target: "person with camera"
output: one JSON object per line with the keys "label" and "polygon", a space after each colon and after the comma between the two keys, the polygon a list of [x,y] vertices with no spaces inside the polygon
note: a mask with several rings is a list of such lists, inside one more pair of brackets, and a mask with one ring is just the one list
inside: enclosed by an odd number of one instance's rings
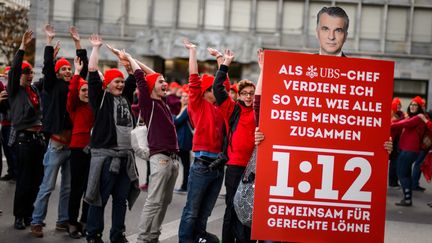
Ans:
{"label": "person with camera", "polygon": [[215,105],[216,100],[212,91],[212,87],[214,80],[213,76],[205,74],[200,77],[198,73],[198,69],[196,45],[192,43],[188,40],[184,40],[184,45],[189,51],[189,103],[188,108],[191,120],[195,128],[195,133],[193,139],[193,150],[195,159],[190,169],[187,198],[186,204],[183,210],[179,230],[179,242],[210,242],[218,237],[206,232],[207,220],[211,213],[215,204],[223,182],[224,170],[223,166],[226,161],[221,160],[219,156],[222,151],[222,147],[224,135],[224,120],[222,115]]}

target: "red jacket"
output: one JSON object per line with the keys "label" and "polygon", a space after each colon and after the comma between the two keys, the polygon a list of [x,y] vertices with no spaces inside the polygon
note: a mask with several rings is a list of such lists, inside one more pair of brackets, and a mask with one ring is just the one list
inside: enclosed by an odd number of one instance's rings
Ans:
{"label": "red jacket", "polygon": [[426,126],[422,119],[417,116],[412,116],[414,117],[404,119],[400,121],[393,123],[390,128],[394,129],[403,128],[402,133],[400,137],[399,144],[399,148],[404,151],[419,152],[421,148],[422,141],[425,131]]}
{"label": "red jacket", "polygon": [[90,131],[93,125],[94,119],[93,114],[91,108],[89,104],[81,101],[79,98],[79,92],[78,88],[80,77],[79,75],[74,75],[70,82],[69,86],[69,90],[67,100],[67,111],[68,111],[73,124],[72,135],[71,141],[69,147],[74,148],[84,148],[89,144],[90,140]]}
{"label": "red jacket", "polygon": [[193,146],[192,150],[195,152],[202,151],[214,153],[218,153],[221,152],[223,139],[223,133],[224,119],[218,108],[204,99],[202,90],[201,89],[201,77],[197,74],[191,74],[189,78],[189,100],[188,109],[189,115],[195,129],[195,133],[193,137]]}
{"label": "red jacket", "polygon": [[[227,150],[229,159],[226,165],[234,165],[246,167],[251,156],[254,148],[254,138],[255,124],[253,106],[248,107],[244,106],[239,102],[240,108],[240,114],[238,123],[236,128],[232,135],[231,142],[228,146]],[[225,119],[227,124],[233,112],[236,103],[229,96],[220,106],[221,112]]]}

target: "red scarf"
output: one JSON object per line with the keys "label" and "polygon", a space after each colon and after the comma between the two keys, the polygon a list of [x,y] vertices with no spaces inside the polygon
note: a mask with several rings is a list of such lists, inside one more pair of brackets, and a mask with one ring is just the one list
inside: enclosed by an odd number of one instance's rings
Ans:
{"label": "red scarf", "polygon": [[37,111],[39,108],[39,99],[38,95],[30,86],[26,86],[26,88],[25,89],[28,96],[32,104]]}

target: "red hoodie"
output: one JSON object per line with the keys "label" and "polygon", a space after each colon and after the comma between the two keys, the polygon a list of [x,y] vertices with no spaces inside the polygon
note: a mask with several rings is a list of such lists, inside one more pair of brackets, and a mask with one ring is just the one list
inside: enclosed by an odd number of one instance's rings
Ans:
{"label": "red hoodie", "polygon": [[71,143],[70,141],[69,147],[74,148],[83,148],[89,144],[90,138],[90,131],[93,125],[94,120],[93,115],[91,108],[89,104],[81,101],[79,98],[79,92],[78,88],[80,79],[80,75],[74,75],[70,82],[69,86],[69,90],[67,100],[67,105],[66,107],[72,121],[73,125]]}
{"label": "red hoodie", "polygon": [[193,146],[192,150],[195,152],[202,151],[214,153],[218,153],[222,151],[223,133],[224,119],[218,108],[204,99],[203,96],[203,92],[201,89],[201,77],[197,74],[191,74],[189,78],[189,98],[188,111],[192,122],[195,128],[195,133],[193,137]]}
{"label": "red hoodie", "polygon": [[[228,146],[228,156],[229,160],[226,165],[234,165],[246,167],[247,164],[252,154],[254,147],[254,138],[255,124],[253,106],[248,107],[244,106],[239,102],[240,110],[240,114],[238,123],[236,128],[232,135],[231,142]],[[235,103],[229,96],[220,106],[220,109],[224,117],[226,122],[228,122],[232,113],[234,109]]]}

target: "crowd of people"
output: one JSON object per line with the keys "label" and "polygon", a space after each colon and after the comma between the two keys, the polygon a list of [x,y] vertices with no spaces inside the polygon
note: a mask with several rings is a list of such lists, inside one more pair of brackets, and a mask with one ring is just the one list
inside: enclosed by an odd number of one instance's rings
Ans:
{"label": "crowd of people", "polygon": [[[264,134],[257,129],[262,81],[262,72],[256,82],[245,79],[232,85],[228,75],[229,68],[235,57],[234,51],[228,49],[223,52],[209,47],[208,52],[219,64],[215,75],[199,74],[196,44],[184,39],[184,46],[189,54],[189,80],[187,84],[168,83],[162,74],[156,72],[124,50],[119,50],[103,41],[101,36],[94,34],[88,39],[92,49],[89,58],[76,28],[72,26],[69,31],[77,52],[73,64],[64,58],[58,58],[59,43],[53,43],[56,33],[51,25],[45,25],[46,46],[44,52],[43,77],[35,82],[32,65],[23,59],[33,36],[32,30],[26,31],[11,66],[6,68],[7,86],[0,88],[0,100],[3,148],[8,164],[8,171],[3,180],[16,179],[13,215],[15,215],[14,229],[22,230],[30,226],[32,236],[42,237],[50,196],[54,189],[59,171],[61,179],[56,230],[68,231],[69,237],[77,239],[85,237],[88,242],[101,243],[104,226],[104,212],[108,199],[112,197],[112,220],[109,238],[111,242],[128,242],[124,234],[126,210],[133,206],[141,190],[148,190],[139,225],[137,242],[158,242],[162,223],[175,191],[187,194],[178,232],[179,242],[219,242],[216,236],[206,230],[207,221],[214,207],[225,177],[226,205],[223,223],[222,242],[251,242],[251,229],[240,222],[234,209],[233,198],[255,146],[264,140]],[[385,142],[383,147],[392,151],[389,182],[391,186],[403,185],[404,199],[396,205],[408,206],[412,204],[412,190],[425,190],[418,184],[420,163],[428,148],[421,147],[422,138],[431,132],[432,124],[424,114],[424,102],[416,97],[411,102],[406,115],[398,110],[398,103],[393,113],[392,126],[393,144]],[[348,32],[349,20],[344,10],[338,7],[324,7],[317,15],[317,37],[320,44],[319,55],[345,56],[342,50]],[[134,155],[131,143],[131,132],[138,123],[148,126],[149,160],[145,161]],[[104,44],[118,59],[127,74],[116,68],[106,69],[103,74],[99,69],[99,52]],[[180,162],[184,167],[181,188],[174,189]],[[136,162],[147,163],[147,175],[138,175]],[[262,71],[264,61],[263,51],[258,50],[258,62]],[[415,161],[414,169],[411,174],[411,164]]]}

